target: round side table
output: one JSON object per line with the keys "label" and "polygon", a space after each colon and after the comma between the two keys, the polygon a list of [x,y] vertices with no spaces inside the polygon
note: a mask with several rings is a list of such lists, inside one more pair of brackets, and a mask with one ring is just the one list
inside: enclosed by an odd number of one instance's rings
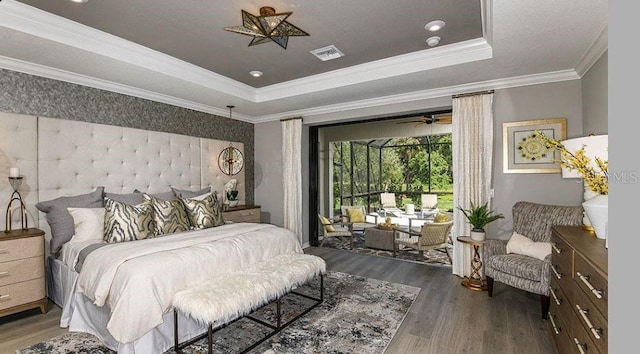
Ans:
{"label": "round side table", "polygon": [[462,285],[470,289],[480,291],[485,291],[488,289],[487,285],[485,281],[481,275],[481,270],[483,265],[482,260],[480,256],[479,249],[484,245],[484,241],[477,241],[472,239],[468,236],[458,236],[457,240],[462,243],[472,245],[471,256],[471,272],[469,276],[464,278]]}

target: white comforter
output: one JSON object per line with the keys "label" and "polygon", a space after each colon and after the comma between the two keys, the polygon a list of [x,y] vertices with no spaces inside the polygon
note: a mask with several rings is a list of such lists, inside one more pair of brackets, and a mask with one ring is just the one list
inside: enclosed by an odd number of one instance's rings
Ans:
{"label": "white comforter", "polygon": [[146,240],[113,244],[97,249],[88,256],[78,277],[76,291],[91,299],[97,306],[109,305],[111,313],[107,328],[113,337],[122,344],[134,341],[162,322],[163,313],[171,309],[171,301],[174,293],[203,281],[213,275],[229,272],[284,253],[303,253],[296,235],[291,231],[269,224],[236,223],[203,230],[193,231]]}

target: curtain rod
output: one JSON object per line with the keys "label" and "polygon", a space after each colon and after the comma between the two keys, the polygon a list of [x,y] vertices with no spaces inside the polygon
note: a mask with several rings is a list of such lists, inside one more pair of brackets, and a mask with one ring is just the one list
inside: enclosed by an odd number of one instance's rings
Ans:
{"label": "curtain rod", "polygon": [[484,91],[480,91],[468,93],[452,95],[452,98],[458,98],[472,96],[486,94],[490,94],[494,93],[494,90],[486,90]]}
{"label": "curtain rod", "polygon": [[292,118],[284,118],[279,120],[282,122],[292,120],[299,120],[297,119],[302,120],[303,118],[301,117],[296,117]]}

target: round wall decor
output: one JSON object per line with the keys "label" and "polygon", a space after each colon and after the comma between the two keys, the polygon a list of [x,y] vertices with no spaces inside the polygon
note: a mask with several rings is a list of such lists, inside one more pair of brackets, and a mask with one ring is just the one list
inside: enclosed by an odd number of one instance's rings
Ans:
{"label": "round wall decor", "polygon": [[238,174],[242,170],[244,163],[243,155],[241,151],[233,146],[230,146],[222,150],[218,158],[218,162],[220,170],[226,175],[232,176]]}

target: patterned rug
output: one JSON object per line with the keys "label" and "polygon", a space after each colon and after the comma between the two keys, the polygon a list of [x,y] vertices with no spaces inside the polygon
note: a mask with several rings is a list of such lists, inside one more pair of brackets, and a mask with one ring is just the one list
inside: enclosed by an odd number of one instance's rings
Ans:
{"label": "patterned rug", "polygon": [[[329,238],[324,242],[323,247],[327,247],[339,249],[362,254],[368,254],[377,256],[393,258],[393,252],[391,251],[375,249],[366,247],[363,233],[354,233],[353,249],[350,249],[350,243],[348,238],[344,237],[333,237]],[[396,259],[423,264],[446,266],[451,266],[451,263],[444,252],[433,250],[424,252],[424,258],[420,259],[419,252],[408,248],[405,248],[398,252],[397,251]],[[453,244],[448,244],[449,254],[453,254]]]}
{"label": "patterned rug", "polygon": [[[323,303],[254,349],[249,353],[383,353],[393,337],[420,290],[419,288],[336,272],[328,272],[325,278],[325,299]],[[116,353],[103,346],[97,338],[88,334],[71,332],[17,351],[16,354],[45,354],[60,353],[113,354]],[[248,347],[263,335],[266,329],[250,320],[242,319],[214,334],[214,352],[221,353],[238,352]],[[310,300],[290,293],[283,298],[282,306],[283,314],[283,322],[295,316],[310,306]],[[274,324],[275,304],[271,304],[255,312],[253,316]],[[207,353],[206,338],[184,349],[187,354]],[[313,280],[308,284],[297,289],[298,292],[317,296],[319,289],[319,281]],[[166,354],[174,352],[170,349]]]}

